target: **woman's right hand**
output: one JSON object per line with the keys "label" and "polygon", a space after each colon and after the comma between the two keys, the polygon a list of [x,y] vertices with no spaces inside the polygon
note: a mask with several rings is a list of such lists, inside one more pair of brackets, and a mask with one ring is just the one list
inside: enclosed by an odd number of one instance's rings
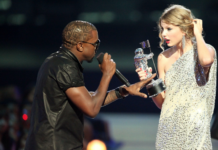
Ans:
{"label": "woman's right hand", "polygon": [[[144,78],[145,80],[148,74],[147,72],[142,70],[142,68],[138,68],[137,70],[136,68],[136,71],[139,77],[140,81],[144,80]],[[152,69],[150,66],[148,69],[150,73],[152,73]]]}

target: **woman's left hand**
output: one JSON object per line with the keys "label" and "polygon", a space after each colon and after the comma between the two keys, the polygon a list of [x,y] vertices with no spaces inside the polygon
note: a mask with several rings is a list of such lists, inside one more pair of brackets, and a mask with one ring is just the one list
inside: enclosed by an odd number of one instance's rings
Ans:
{"label": "woman's left hand", "polygon": [[198,33],[199,34],[201,35],[203,30],[203,24],[202,26],[203,22],[201,19],[194,19],[192,23],[194,27],[193,29],[194,31],[195,37]]}

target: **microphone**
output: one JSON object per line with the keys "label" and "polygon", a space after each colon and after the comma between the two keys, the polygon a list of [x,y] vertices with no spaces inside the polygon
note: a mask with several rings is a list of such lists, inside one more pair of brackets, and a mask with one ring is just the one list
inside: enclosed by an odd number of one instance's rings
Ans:
{"label": "microphone", "polygon": [[[115,74],[118,79],[128,87],[130,86],[130,84],[128,80],[122,75],[118,69],[116,69]],[[104,55],[104,53],[100,53],[97,57],[97,59],[100,65],[102,63]]]}

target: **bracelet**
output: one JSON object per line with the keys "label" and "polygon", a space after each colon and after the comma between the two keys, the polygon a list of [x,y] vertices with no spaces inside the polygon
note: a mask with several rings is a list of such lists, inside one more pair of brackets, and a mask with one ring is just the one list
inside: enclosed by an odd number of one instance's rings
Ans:
{"label": "bracelet", "polygon": [[125,85],[118,87],[115,89],[115,93],[118,99],[123,99],[129,95],[130,94],[122,95],[121,96],[122,90],[121,92],[122,89]]}
{"label": "bracelet", "polygon": [[121,92],[123,95],[122,97],[124,98],[128,96],[129,94],[124,95],[124,92],[123,93],[122,89],[126,90],[122,87],[126,87],[126,85],[123,85],[119,87],[120,94]]}
{"label": "bracelet", "polygon": [[120,87],[118,87],[115,89],[115,93],[118,99],[123,99],[124,98],[120,93]]}

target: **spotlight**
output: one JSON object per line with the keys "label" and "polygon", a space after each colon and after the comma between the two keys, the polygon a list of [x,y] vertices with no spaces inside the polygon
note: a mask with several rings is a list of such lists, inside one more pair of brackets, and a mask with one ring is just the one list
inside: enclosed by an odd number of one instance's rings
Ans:
{"label": "spotlight", "polygon": [[107,150],[106,146],[104,142],[100,140],[93,140],[89,142],[87,146],[87,150]]}

